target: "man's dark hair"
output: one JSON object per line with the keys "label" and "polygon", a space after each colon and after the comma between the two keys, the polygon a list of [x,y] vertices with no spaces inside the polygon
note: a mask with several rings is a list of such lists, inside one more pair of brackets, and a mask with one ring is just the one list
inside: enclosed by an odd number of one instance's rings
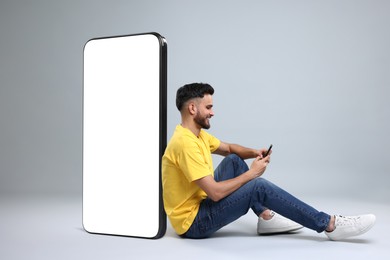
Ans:
{"label": "man's dark hair", "polygon": [[184,103],[191,99],[196,98],[203,98],[205,94],[208,94],[213,95],[214,91],[213,87],[211,85],[204,83],[190,83],[192,84],[187,84],[181,87],[177,90],[176,99],[176,105],[179,111],[181,111],[182,107],[183,107]]}

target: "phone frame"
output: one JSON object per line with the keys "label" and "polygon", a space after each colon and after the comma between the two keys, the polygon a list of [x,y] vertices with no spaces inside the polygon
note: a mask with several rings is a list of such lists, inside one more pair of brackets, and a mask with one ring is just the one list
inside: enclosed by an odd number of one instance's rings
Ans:
{"label": "phone frame", "polygon": [[[88,233],[133,237],[137,238],[156,239],[163,237],[166,231],[166,214],[164,209],[162,193],[162,183],[161,170],[162,157],[166,147],[167,141],[167,43],[164,37],[155,32],[150,32],[148,33],[144,33],[123,35],[103,37],[93,38],[87,41],[84,46],[84,55],[85,55],[85,51],[87,44],[92,41],[125,37],[134,37],[146,35],[151,35],[157,38],[159,42],[159,117],[159,145],[158,143],[159,148],[158,171],[159,169],[158,178],[159,197],[158,200],[158,229],[155,234],[151,236],[147,236],[127,234],[119,234],[107,232],[99,232],[86,228],[84,216],[84,196],[85,198],[84,189],[84,147],[84,142],[85,106],[85,76],[83,72],[82,112],[82,153],[83,175],[83,200],[82,204],[83,208],[82,216],[83,220],[83,227]],[[83,62],[83,70],[85,70],[85,56],[84,57]]]}
{"label": "phone frame", "polygon": [[264,157],[268,156],[273,146],[272,143],[269,148],[265,154]]}

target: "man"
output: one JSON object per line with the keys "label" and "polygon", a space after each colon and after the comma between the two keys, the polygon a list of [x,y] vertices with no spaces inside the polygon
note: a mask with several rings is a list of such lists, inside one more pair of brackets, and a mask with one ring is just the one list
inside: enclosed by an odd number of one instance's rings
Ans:
{"label": "man", "polygon": [[[178,235],[187,238],[205,238],[245,214],[251,209],[259,217],[257,230],[258,234],[268,234],[288,232],[298,230],[303,226],[319,232],[324,232],[332,240],[338,240],[362,234],[369,230],[375,223],[375,216],[371,214],[351,217],[335,216],[320,212],[294,197],[282,189],[261,177],[270,162],[271,151],[266,157],[267,148],[258,150],[223,142],[204,130],[210,128],[210,119],[214,116],[212,96],[215,90],[209,85],[201,83],[192,83],[178,89],[176,99],[176,105],[181,114],[181,124],[177,126],[173,135],[165,151],[162,161],[162,172],[164,207],[172,226]],[[214,172],[211,153],[226,156]],[[244,159],[255,158],[249,168]]]}

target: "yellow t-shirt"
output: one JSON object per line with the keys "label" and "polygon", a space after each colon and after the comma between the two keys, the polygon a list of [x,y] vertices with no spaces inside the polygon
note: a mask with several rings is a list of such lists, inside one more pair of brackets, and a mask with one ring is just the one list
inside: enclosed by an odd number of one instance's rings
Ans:
{"label": "yellow t-shirt", "polygon": [[198,212],[201,201],[205,199],[207,195],[194,181],[209,175],[213,175],[214,171],[211,154],[220,146],[220,140],[203,130],[201,130],[199,136],[194,135],[190,130],[178,125],[171,139],[166,148],[162,161],[162,173],[163,197],[165,210],[170,221],[177,234],[184,234],[191,226]]}

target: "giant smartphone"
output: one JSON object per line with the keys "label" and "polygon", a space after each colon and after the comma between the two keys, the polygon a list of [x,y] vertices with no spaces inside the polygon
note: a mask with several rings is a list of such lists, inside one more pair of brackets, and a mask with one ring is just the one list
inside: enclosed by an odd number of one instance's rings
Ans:
{"label": "giant smartphone", "polygon": [[86,232],[94,233],[149,238],[160,238],[166,233],[166,216],[163,207],[161,177],[161,159],[166,146],[166,119],[167,45],[165,39],[157,33],[141,34],[91,39],[84,45],[83,115],[83,225]]}

